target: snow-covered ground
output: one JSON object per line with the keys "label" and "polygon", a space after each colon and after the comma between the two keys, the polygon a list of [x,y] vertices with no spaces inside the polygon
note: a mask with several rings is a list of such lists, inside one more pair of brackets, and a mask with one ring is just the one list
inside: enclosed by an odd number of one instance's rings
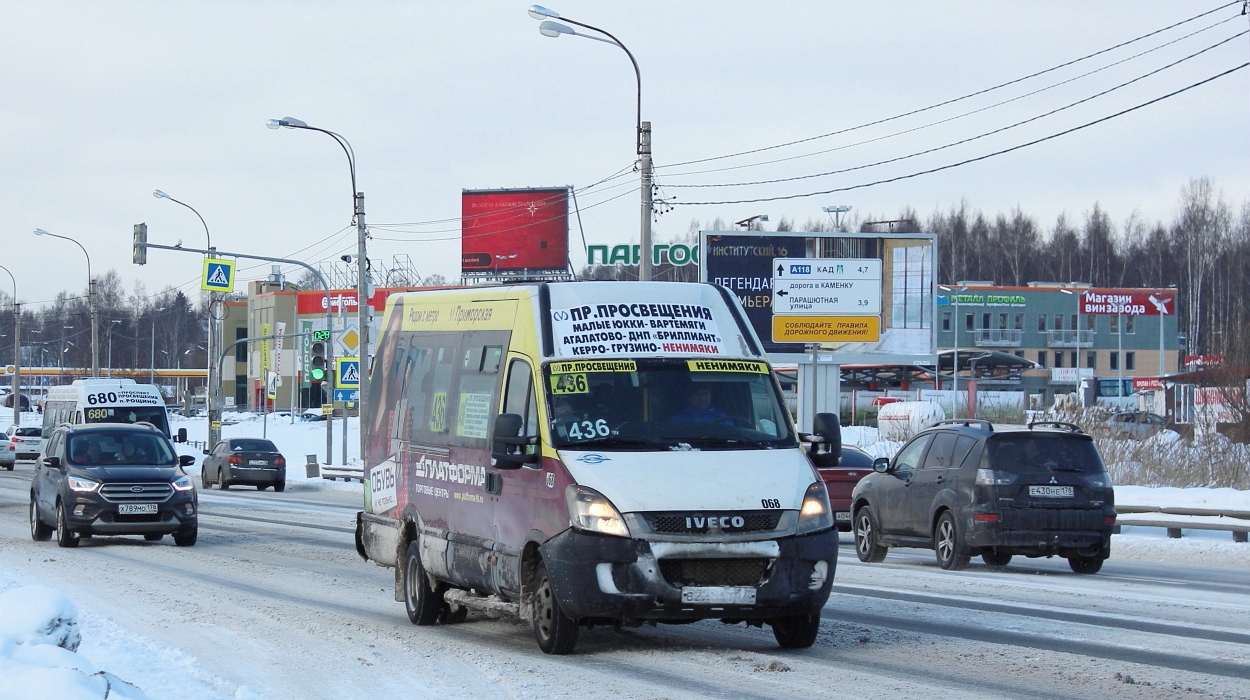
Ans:
{"label": "snow-covered ground", "polygon": [[[36,581],[20,580],[0,569],[0,700],[47,698],[74,700],[78,698],[233,698],[243,700],[259,697],[245,686],[230,687],[186,652],[157,643],[89,610],[80,610],[63,594]],[[1114,558],[1144,561],[1187,561],[1224,567],[1250,567],[1250,544],[1234,544],[1228,532],[1187,530],[1184,539],[1167,539],[1165,529],[1126,526],[1113,540]],[[296,422],[271,416],[266,419],[250,414],[227,414],[222,436],[267,436],[288,458],[288,490],[331,490],[361,493],[362,484],[305,477],[304,454],[316,454],[325,461],[325,422]],[[1250,492],[1227,489],[1179,489],[1116,485],[1116,497],[1119,505],[1202,508],[1250,511]],[[845,428],[843,439],[881,457],[891,455],[899,445],[877,442],[874,429]],[[206,420],[174,418],[172,428],[186,428],[190,441],[203,441],[207,434]],[[348,424],[348,464],[359,460],[355,419]],[[340,421],[333,425],[333,460],[341,464],[343,431]],[[142,690],[124,681],[141,670],[144,680]],[[196,454],[184,444],[179,451]],[[195,476],[199,467],[187,468]],[[0,430],[8,423],[0,420]]]}

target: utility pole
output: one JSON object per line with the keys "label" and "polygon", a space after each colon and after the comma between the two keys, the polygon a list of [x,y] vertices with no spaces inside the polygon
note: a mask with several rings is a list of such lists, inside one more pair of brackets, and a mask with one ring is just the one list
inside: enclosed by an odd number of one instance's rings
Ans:
{"label": "utility pole", "polygon": [[648,281],[653,279],[652,238],[653,181],[651,146],[651,122],[640,120],[638,130],[638,154],[640,158],[641,182],[641,200],[640,257],[639,280]]}
{"label": "utility pole", "polygon": [[[358,249],[357,258],[358,276],[357,281],[359,344],[357,353],[359,362],[358,399],[360,429],[359,434],[360,458],[364,459],[367,435],[364,426],[364,402],[367,398],[370,364],[369,353],[371,308],[369,304],[370,296],[370,284],[367,253],[367,231],[365,219],[364,192],[357,192],[355,198],[355,213],[358,237]],[[344,413],[344,464],[346,467],[346,431],[347,417],[345,408]],[[385,410],[376,406],[374,410]]]}

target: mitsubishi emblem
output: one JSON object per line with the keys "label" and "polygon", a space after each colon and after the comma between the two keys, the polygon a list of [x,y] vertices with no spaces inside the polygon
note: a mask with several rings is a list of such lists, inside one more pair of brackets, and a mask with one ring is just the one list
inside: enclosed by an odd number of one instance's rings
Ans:
{"label": "mitsubishi emblem", "polygon": [[1057,480],[1055,476],[1051,475],[1049,484],[1057,484]]}

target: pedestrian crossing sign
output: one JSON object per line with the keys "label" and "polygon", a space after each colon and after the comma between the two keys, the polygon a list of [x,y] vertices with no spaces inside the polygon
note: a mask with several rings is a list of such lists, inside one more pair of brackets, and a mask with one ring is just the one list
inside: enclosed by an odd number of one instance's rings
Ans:
{"label": "pedestrian crossing sign", "polygon": [[335,387],[339,389],[358,389],[360,382],[360,363],[358,358],[352,357],[335,357],[336,371],[336,376]]}
{"label": "pedestrian crossing sign", "polygon": [[228,293],[233,291],[234,273],[234,267],[235,263],[230,261],[206,258],[204,262],[201,284],[201,289],[213,292],[224,292]]}

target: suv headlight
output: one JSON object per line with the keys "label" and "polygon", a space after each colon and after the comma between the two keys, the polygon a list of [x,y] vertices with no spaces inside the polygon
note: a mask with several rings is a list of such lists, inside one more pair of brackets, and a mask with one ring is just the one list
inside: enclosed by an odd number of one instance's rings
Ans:
{"label": "suv headlight", "polygon": [[822,480],[809,485],[800,508],[797,531],[800,535],[832,528],[834,524],[832,509],[828,497],[827,490]]}
{"label": "suv headlight", "polygon": [[70,475],[66,479],[68,487],[73,491],[87,493],[94,492],[100,487],[101,483],[97,481]]}
{"label": "suv headlight", "polygon": [[188,476],[184,475],[176,479],[172,484],[173,488],[178,491],[188,491],[193,489],[194,485],[192,479]]}
{"label": "suv headlight", "polygon": [[620,513],[608,499],[595,490],[579,485],[570,485],[565,493],[571,524],[575,529],[608,535],[628,537],[629,532]]}

